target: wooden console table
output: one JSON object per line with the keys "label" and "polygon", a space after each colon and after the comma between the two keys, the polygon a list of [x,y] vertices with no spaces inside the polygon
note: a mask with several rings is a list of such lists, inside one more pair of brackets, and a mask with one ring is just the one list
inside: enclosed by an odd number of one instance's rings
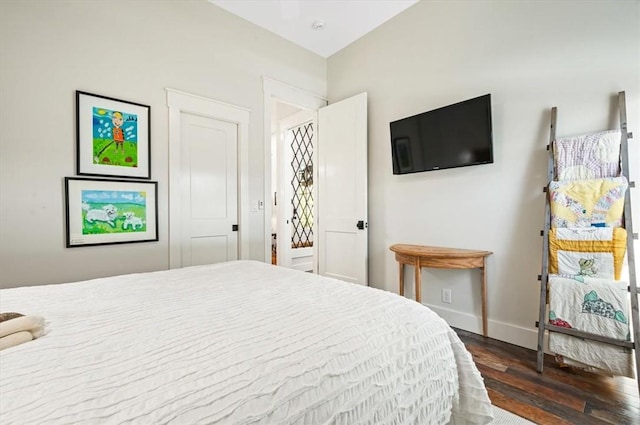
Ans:
{"label": "wooden console table", "polygon": [[399,281],[400,295],[404,297],[404,265],[412,265],[415,269],[415,287],[416,301],[421,303],[421,267],[435,268],[460,269],[479,268],[482,275],[482,309],[483,335],[487,337],[486,284],[486,257],[493,253],[489,251],[484,251],[438,247],[403,244],[394,244],[389,249],[395,253],[395,257],[399,264]]}

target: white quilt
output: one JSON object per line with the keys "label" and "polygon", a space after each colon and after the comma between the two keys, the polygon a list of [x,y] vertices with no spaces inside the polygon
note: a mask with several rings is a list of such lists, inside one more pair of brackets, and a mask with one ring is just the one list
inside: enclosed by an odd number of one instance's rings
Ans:
{"label": "white quilt", "polygon": [[576,180],[593,179],[619,176],[620,172],[620,164],[619,166],[621,134],[621,130],[610,130],[571,137],[558,139],[553,142],[557,180]]}
{"label": "white quilt", "polygon": [[0,290],[0,310],[46,317],[44,337],[0,352],[0,424],[209,424],[487,424],[491,419],[491,407],[483,381],[470,356],[452,329],[430,309],[395,294],[255,262],[243,261],[108,278],[68,284]]}
{"label": "white quilt", "polygon": [[[577,275],[573,277],[550,276],[549,281],[549,322],[554,325],[588,332],[621,340],[630,341],[629,312],[629,294],[626,282]],[[552,332],[549,337],[549,350],[554,353],[561,364],[574,366],[598,373],[627,376],[631,378],[635,377],[632,352],[625,348]]]}

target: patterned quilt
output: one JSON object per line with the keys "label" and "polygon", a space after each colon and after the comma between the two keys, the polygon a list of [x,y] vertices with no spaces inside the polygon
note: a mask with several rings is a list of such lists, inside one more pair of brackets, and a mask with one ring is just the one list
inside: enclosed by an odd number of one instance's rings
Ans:
{"label": "patterned quilt", "polygon": [[620,169],[619,162],[621,133],[619,129],[578,136],[558,139],[553,143],[557,180],[581,180],[619,176]]}
{"label": "patterned quilt", "polygon": [[551,226],[556,227],[621,227],[625,193],[628,186],[627,179],[623,176],[614,178],[595,179],[579,181],[553,181],[549,183],[551,216]]}
{"label": "patterned quilt", "polygon": [[[549,323],[557,326],[575,329],[622,340],[630,341],[630,328],[629,295],[627,282],[581,276],[567,277],[549,276]],[[576,366],[590,371],[612,375],[635,376],[631,350],[625,348],[551,332],[549,338],[549,350],[554,353],[561,364]]]}
{"label": "patterned quilt", "polygon": [[609,227],[601,228],[591,227],[593,228],[551,228],[549,235],[549,270],[550,274],[571,275],[576,275],[609,279],[620,279],[622,267],[626,250],[627,234],[625,228],[613,228]]}

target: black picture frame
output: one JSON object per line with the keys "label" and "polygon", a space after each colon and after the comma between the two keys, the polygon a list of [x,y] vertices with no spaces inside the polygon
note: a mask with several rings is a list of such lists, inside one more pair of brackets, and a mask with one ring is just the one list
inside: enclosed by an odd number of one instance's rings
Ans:
{"label": "black picture frame", "polygon": [[78,175],[109,177],[119,177],[135,179],[151,179],[151,139],[150,106],[82,91],[76,91],[76,171]]}
{"label": "black picture frame", "polygon": [[65,177],[66,248],[94,245],[102,245],[158,241],[158,190],[156,181],[142,181]]}

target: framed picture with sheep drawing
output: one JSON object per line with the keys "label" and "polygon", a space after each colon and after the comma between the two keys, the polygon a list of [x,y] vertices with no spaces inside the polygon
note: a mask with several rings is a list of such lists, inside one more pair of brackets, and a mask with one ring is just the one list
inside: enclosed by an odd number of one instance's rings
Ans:
{"label": "framed picture with sheep drawing", "polygon": [[157,205],[157,181],[131,181],[65,177],[66,216],[66,248],[83,246],[158,241]]}
{"label": "framed picture with sheep drawing", "polygon": [[150,106],[116,99],[80,91],[76,91],[77,175],[86,175],[112,177],[123,177],[141,179],[150,179]]}

